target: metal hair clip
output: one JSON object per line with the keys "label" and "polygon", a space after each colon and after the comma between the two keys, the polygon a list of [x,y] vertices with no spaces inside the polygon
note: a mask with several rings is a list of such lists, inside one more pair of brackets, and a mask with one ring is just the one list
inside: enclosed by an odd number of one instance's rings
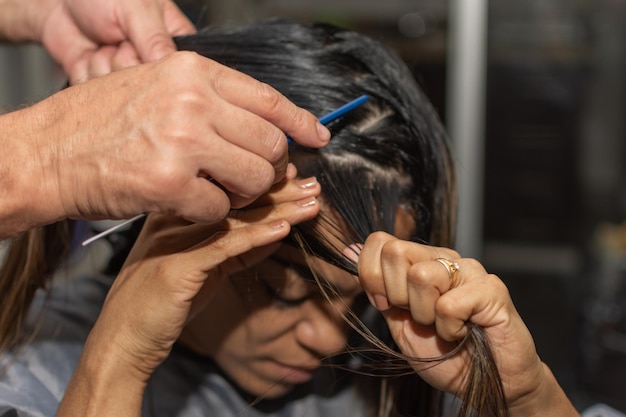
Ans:
{"label": "metal hair clip", "polygon": [[[320,123],[324,125],[328,124],[363,104],[368,100],[368,95],[362,95],[354,100],[319,118]],[[139,219],[144,217],[147,214],[143,213],[122,222],[91,237],[82,242],[82,246],[85,246],[101,238],[110,234]],[[291,138],[287,137],[288,141],[292,140]]]}

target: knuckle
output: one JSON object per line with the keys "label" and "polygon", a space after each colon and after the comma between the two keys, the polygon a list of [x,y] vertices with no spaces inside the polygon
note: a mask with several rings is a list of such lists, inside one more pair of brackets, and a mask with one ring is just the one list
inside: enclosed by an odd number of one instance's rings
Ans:
{"label": "knuckle", "polygon": [[203,70],[209,72],[210,76],[210,85],[212,89],[218,96],[222,97],[226,97],[233,81],[233,69],[226,67],[222,66],[222,65],[212,61],[210,61],[209,69]]}
{"label": "knuckle", "polygon": [[246,179],[246,189],[241,191],[239,195],[245,198],[256,197],[264,193],[270,189],[274,183],[275,171],[274,167],[267,161],[261,158],[257,158],[255,163],[251,163],[245,167],[242,167],[241,171]]}
{"label": "knuckle", "polygon": [[452,260],[453,259],[457,259],[461,258],[461,255],[456,251],[452,249],[446,248],[444,257],[446,257]]}
{"label": "knuckle", "polygon": [[203,212],[204,217],[208,219],[212,222],[218,221],[224,219],[228,214],[231,208],[230,200],[226,194],[221,189],[217,188],[216,192],[212,194],[215,196],[207,203]]}
{"label": "knuckle", "polygon": [[172,65],[179,71],[184,71],[188,69],[196,69],[199,63],[203,61],[203,60],[199,54],[193,51],[177,51],[167,57],[164,62],[168,65]]}
{"label": "knuckle", "polygon": [[275,184],[285,178],[286,173],[288,164],[288,158],[284,158],[274,164],[275,172],[274,180],[273,184]]}
{"label": "knuckle", "polygon": [[[170,100],[177,97],[200,97],[207,96],[199,86],[206,86],[202,81],[207,77],[202,74],[210,74],[210,78],[219,80],[219,75],[216,74],[217,68],[210,71],[205,68],[205,61],[210,61],[195,52],[189,51],[178,51],[166,58],[157,76],[158,78],[156,81],[160,87],[158,91],[164,94],[167,94]],[[163,93],[164,85],[171,87],[164,93]]]}
{"label": "knuckle", "polygon": [[286,160],[288,149],[286,137],[283,132],[278,129],[271,127],[263,136],[263,147],[269,150],[265,154],[266,159],[273,164]]}
{"label": "knuckle", "polygon": [[432,270],[429,269],[428,266],[423,263],[416,263],[410,267],[408,279],[412,286],[423,287],[427,286],[433,282],[433,277]]}
{"label": "knuckle", "polygon": [[388,235],[384,232],[380,231],[376,231],[372,233],[371,233],[366,240],[366,245],[371,244],[375,245],[382,244],[388,240],[389,240]]}
{"label": "knuckle", "polygon": [[461,307],[458,302],[454,297],[444,297],[439,298],[435,306],[436,315],[441,318],[446,319],[455,318],[455,317],[461,309]]}
{"label": "knuckle", "polygon": [[257,93],[259,98],[263,104],[270,114],[276,114],[281,113],[284,101],[284,97],[276,90],[268,84],[260,81],[257,85]]}
{"label": "knuckle", "polygon": [[184,185],[187,179],[185,175],[181,170],[177,162],[174,158],[164,158],[159,161],[152,172],[152,184],[154,184],[154,191],[158,196],[176,195],[178,192]]}
{"label": "knuckle", "polygon": [[260,194],[265,192],[270,189],[274,182],[275,170],[273,166],[266,161],[262,161],[261,165],[257,170],[258,179],[257,186],[257,192],[254,194]]}
{"label": "knuckle", "polygon": [[236,227],[217,231],[210,239],[210,243],[215,252],[221,254],[221,256],[227,259],[237,256],[249,250],[258,245],[259,236],[263,236],[259,232],[259,228],[263,226],[257,224],[254,224],[243,227]]}
{"label": "knuckle", "polygon": [[302,131],[309,126],[310,123],[314,120],[314,116],[307,112],[301,109],[294,107],[294,108],[291,120],[292,124],[292,128],[297,131]]}
{"label": "knuckle", "polygon": [[504,282],[497,276],[493,274],[487,274],[484,280],[483,280],[485,284],[491,286],[500,297],[510,297],[510,293],[508,288]]}
{"label": "knuckle", "polygon": [[471,258],[465,258],[464,257],[463,262],[467,269],[468,267],[472,269],[482,269],[483,267],[481,263],[477,259]]}
{"label": "knuckle", "polygon": [[375,231],[368,236],[365,241],[363,249],[368,252],[370,251],[375,252],[381,249],[392,237],[385,232],[379,231]]}
{"label": "knuckle", "polygon": [[432,259],[441,258],[447,259],[449,260],[460,259],[461,255],[456,251],[452,249],[444,247],[437,247],[433,249],[435,249],[435,252],[436,256]]}
{"label": "knuckle", "polygon": [[227,230],[218,230],[213,233],[209,238],[207,242],[215,252],[224,252],[229,247],[230,235]]}
{"label": "knuckle", "polygon": [[405,257],[406,252],[406,248],[405,244],[402,240],[394,239],[395,240],[390,240],[385,243],[382,248],[382,256],[387,259],[391,260],[402,259]]}
{"label": "knuckle", "polygon": [[161,56],[161,54],[165,55],[165,51],[169,51],[169,48],[173,47],[172,41],[170,37],[166,36],[165,32],[154,32],[147,37],[144,41],[144,46],[147,50],[154,51],[159,51]]}

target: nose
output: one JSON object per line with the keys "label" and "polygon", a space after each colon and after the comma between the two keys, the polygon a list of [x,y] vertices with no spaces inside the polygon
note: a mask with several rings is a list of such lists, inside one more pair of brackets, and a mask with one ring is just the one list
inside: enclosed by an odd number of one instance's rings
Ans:
{"label": "nose", "polygon": [[296,337],[299,343],[310,350],[321,356],[331,356],[342,352],[345,348],[347,340],[346,324],[341,317],[337,310],[337,306],[329,305],[326,300],[310,300],[307,304],[305,317],[298,323],[295,329]]}

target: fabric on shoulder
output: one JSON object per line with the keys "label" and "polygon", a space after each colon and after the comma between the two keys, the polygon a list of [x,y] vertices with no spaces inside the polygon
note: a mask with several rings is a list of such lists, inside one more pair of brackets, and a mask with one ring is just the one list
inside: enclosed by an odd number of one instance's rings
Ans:
{"label": "fabric on shoulder", "polygon": [[53,285],[49,295],[42,290],[36,294],[26,327],[28,332],[35,330],[34,335],[25,346],[6,354],[0,358],[0,406],[0,416],[39,417],[47,417],[55,415],[67,385],[73,373],[83,348],[84,341],[97,317],[111,281],[111,277],[102,276],[73,278]]}

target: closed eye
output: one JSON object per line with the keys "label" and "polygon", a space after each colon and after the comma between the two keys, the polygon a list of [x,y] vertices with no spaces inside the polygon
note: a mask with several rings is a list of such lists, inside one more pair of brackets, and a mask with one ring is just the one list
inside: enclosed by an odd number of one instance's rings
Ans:
{"label": "closed eye", "polygon": [[283,295],[280,289],[275,288],[271,285],[264,279],[260,279],[260,281],[270,297],[271,297],[272,301],[281,304],[286,307],[297,307],[306,301],[311,297],[310,292],[303,296],[297,297],[290,297]]}

